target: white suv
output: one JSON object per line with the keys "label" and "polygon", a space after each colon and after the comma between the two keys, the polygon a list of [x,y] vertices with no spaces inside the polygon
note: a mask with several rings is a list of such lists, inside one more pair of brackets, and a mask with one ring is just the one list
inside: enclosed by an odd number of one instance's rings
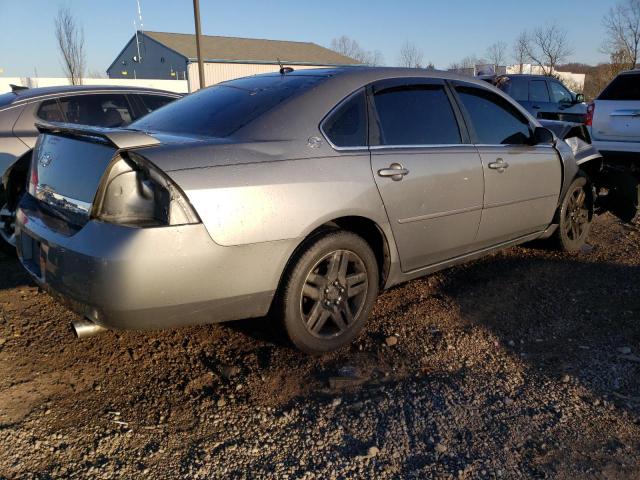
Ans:
{"label": "white suv", "polygon": [[[640,154],[640,70],[634,70],[619,74],[588,107],[586,124],[591,127],[591,134],[594,146],[598,148],[604,156],[628,156],[628,154]],[[640,163],[640,157],[635,159]]]}
{"label": "white suv", "polygon": [[609,210],[625,221],[632,221],[640,210],[640,68],[619,74],[588,107],[586,124],[592,138],[592,144],[599,150],[603,157],[602,171],[597,175],[595,185],[599,191],[598,203],[603,210]]}

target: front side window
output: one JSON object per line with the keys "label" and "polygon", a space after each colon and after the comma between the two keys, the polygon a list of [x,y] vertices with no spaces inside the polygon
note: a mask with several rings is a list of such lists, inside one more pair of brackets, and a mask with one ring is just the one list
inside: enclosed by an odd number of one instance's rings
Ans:
{"label": "front side window", "polygon": [[532,80],[530,83],[530,101],[535,102],[544,102],[546,103],[550,101],[547,85],[545,80]]}
{"label": "front side window", "polygon": [[515,106],[505,99],[487,90],[472,87],[458,86],[456,90],[470,118],[477,136],[477,143],[491,145],[517,145],[530,143],[531,135],[531,128],[527,119]]}
{"label": "front side window", "polygon": [[360,91],[352,96],[329,115],[329,117],[323,122],[322,129],[329,140],[337,147],[359,147],[367,145],[367,131],[366,100],[364,91]]}
{"label": "front side window", "polygon": [[124,95],[108,94],[93,94],[89,95],[77,95],[60,98],[60,105],[66,117],[66,121],[70,123],[111,128],[124,126],[130,123],[133,117],[127,100]]}
{"label": "front side window", "polygon": [[552,97],[554,102],[559,103],[573,103],[573,97],[569,91],[561,84],[557,82],[550,82],[551,92]]}
{"label": "front side window", "polygon": [[461,143],[461,135],[457,121],[443,85],[405,85],[386,89],[375,93],[374,101],[379,123],[381,145],[445,145]]}

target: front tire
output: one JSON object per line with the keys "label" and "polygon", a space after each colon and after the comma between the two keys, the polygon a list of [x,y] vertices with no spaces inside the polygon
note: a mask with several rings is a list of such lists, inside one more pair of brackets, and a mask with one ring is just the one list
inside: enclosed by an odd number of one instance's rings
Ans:
{"label": "front tire", "polygon": [[590,230],[593,218],[593,202],[591,196],[590,187],[585,177],[578,177],[572,183],[569,188],[560,208],[559,221],[559,225],[555,235],[557,243],[560,249],[570,253],[574,253],[578,251],[585,245],[588,234]]}
{"label": "front tire", "polygon": [[319,354],[338,349],[348,344],[358,335],[371,311],[378,294],[379,286],[378,262],[371,248],[364,239],[354,233],[343,231],[334,231],[311,241],[299,255],[285,280],[280,309],[286,331],[293,344],[299,349],[310,354]]}

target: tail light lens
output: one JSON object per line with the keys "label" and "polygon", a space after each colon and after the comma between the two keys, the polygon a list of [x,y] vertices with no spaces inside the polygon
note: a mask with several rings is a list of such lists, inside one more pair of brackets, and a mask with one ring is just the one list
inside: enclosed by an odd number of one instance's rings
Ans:
{"label": "tail light lens", "polygon": [[595,109],[595,103],[590,103],[587,108],[586,118],[585,123],[585,125],[590,126],[592,126],[593,122],[593,118]]}
{"label": "tail light lens", "polygon": [[106,222],[138,227],[147,227],[192,224],[201,222],[199,217],[180,188],[162,172],[143,158],[133,153],[126,153],[114,159],[102,182],[93,205],[92,217]]}
{"label": "tail light lens", "polygon": [[27,189],[28,193],[35,197],[38,184],[39,181],[38,176],[38,158],[40,153],[41,147],[41,141],[39,137],[33,150],[31,156],[31,161],[28,178]]}

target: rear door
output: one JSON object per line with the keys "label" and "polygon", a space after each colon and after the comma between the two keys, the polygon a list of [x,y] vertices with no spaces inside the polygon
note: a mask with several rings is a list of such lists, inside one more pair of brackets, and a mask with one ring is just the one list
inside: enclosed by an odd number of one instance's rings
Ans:
{"label": "rear door", "polygon": [[533,127],[522,113],[506,99],[489,90],[461,82],[456,84],[455,89],[482,160],[485,182],[485,190],[482,217],[477,240],[479,247],[494,245],[545,229],[553,218],[560,192],[562,177],[562,165],[558,154],[551,145],[531,145]]}
{"label": "rear door", "polygon": [[640,73],[627,73],[617,76],[605,89],[595,101],[595,110],[593,119],[592,134],[593,138],[599,140],[622,141],[640,141]]}
{"label": "rear door", "polygon": [[385,205],[399,252],[403,271],[410,271],[472,251],[480,220],[484,185],[481,161],[475,147],[469,143],[466,131],[459,121],[459,112],[452,104],[447,88],[442,80],[398,79],[375,84],[371,90],[372,102],[370,146],[373,175]]}

